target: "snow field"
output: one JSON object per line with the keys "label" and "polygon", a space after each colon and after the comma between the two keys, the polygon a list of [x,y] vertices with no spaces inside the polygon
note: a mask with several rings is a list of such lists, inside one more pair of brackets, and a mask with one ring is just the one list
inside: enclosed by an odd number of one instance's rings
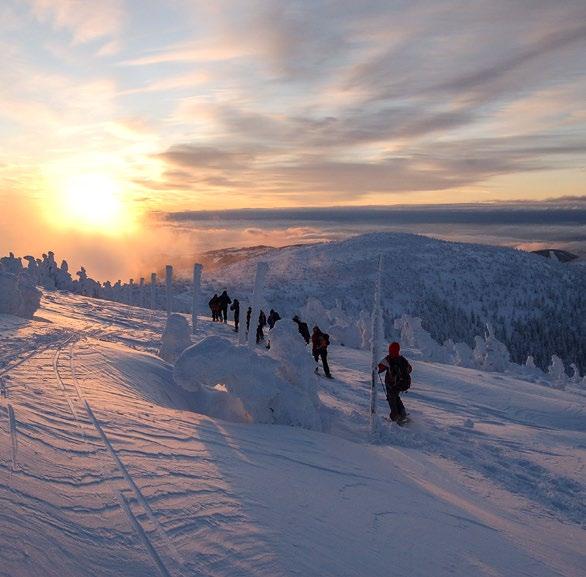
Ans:
{"label": "snow field", "polygon": [[[403,399],[414,421],[404,428],[384,423],[379,444],[368,444],[369,356],[365,351],[333,346],[329,354],[336,380],[314,379],[326,434],[291,426],[234,423],[198,414],[196,395],[175,385],[170,366],[156,357],[165,322],[163,315],[123,305],[54,293],[45,298],[34,322],[0,316],[0,376],[6,384],[7,397],[0,397],[0,575],[19,576],[270,575],[350,576],[429,575],[579,576],[585,564],[584,511],[585,413],[583,396],[575,392],[542,387],[511,376],[428,362],[414,362],[414,385]],[[270,351],[254,351],[286,380],[289,369],[282,361],[293,335],[285,326],[281,350],[276,332]],[[237,337],[229,327],[200,319],[196,342],[219,338],[234,347]],[[381,394],[378,407],[380,415],[387,409]]]}

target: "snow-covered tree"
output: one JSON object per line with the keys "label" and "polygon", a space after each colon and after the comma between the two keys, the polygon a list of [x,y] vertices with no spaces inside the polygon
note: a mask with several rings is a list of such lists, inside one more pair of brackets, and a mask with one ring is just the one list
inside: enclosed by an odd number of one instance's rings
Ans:
{"label": "snow-covered tree", "polygon": [[560,357],[554,354],[551,359],[551,363],[548,369],[548,376],[553,385],[557,388],[564,389],[567,383],[567,375],[565,371],[564,363]]}

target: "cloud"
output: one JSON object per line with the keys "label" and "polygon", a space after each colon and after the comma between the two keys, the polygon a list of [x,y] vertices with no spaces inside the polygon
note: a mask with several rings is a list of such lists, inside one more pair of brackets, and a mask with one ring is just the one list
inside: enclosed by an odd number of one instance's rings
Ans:
{"label": "cloud", "polygon": [[354,160],[332,157],[325,150],[314,154],[297,151],[285,156],[281,150],[250,147],[224,149],[187,144],[174,146],[158,156],[168,168],[163,175],[162,187],[192,189],[211,198],[221,189],[231,196],[254,190],[260,199],[268,199],[276,194],[315,204],[324,204],[335,199],[357,199],[374,193],[409,194],[421,191],[443,191],[476,184],[494,176],[554,169],[563,166],[579,166],[581,157],[586,153],[586,139],[544,134],[527,137],[474,138],[442,142],[440,146],[418,143],[404,147],[400,151],[371,159]]}
{"label": "cloud", "polygon": [[[71,32],[74,43],[81,44],[103,38],[115,36],[120,32],[124,18],[124,13],[121,2],[117,0],[102,0],[98,3],[70,0],[29,0],[34,16],[42,22],[50,22],[56,29],[65,29]],[[101,49],[107,52],[112,50],[112,44],[110,47]]]}
{"label": "cloud", "polygon": [[177,145],[170,148],[165,152],[159,155],[162,159],[172,164],[185,167],[194,168],[216,169],[226,171],[240,170],[247,166],[254,159],[254,155],[250,152],[228,150],[205,146],[185,144],[186,145]]}

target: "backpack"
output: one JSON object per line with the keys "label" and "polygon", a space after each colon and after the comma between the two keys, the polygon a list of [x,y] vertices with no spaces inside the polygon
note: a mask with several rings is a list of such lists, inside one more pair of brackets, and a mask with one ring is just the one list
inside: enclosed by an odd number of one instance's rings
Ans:
{"label": "backpack", "polygon": [[325,346],[326,347],[330,345],[330,341],[329,334],[325,333],[322,333],[320,339],[321,337],[320,346],[323,341],[323,345],[321,346]]}
{"label": "backpack", "polygon": [[390,379],[393,383],[392,386],[402,393],[410,389],[411,383],[411,376],[403,363],[399,360],[395,361],[388,358],[389,366],[389,372]]}

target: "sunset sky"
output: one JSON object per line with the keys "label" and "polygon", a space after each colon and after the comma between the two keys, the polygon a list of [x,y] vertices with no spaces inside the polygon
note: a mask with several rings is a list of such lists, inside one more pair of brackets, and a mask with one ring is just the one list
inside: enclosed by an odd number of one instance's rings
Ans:
{"label": "sunset sky", "polygon": [[24,248],[23,237],[53,240],[58,231],[94,231],[105,236],[132,235],[168,212],[233,208],[481,202],[585,195],[586,191],[586,3],[582,0],[392,1],[243,1],[3,0],[0,4],[0,222],[4,233],[0,248]]}

